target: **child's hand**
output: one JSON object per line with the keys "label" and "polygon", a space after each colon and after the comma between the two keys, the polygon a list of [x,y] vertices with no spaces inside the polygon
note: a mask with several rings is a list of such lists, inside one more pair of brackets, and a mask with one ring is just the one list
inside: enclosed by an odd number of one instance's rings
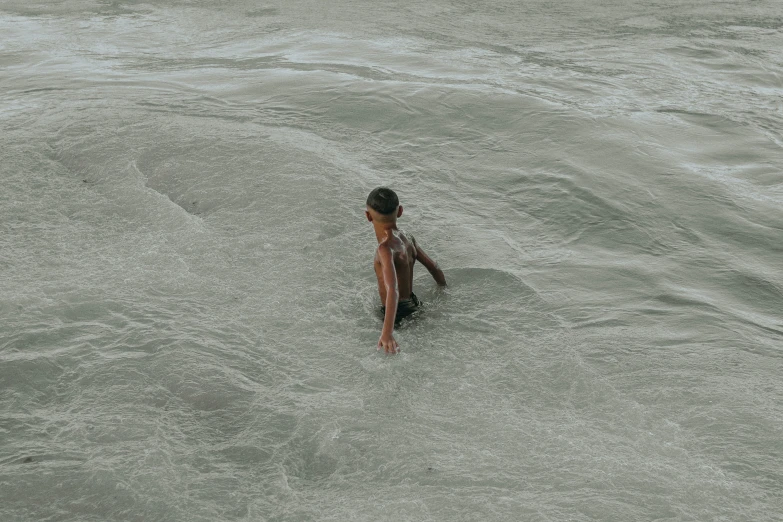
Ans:
{"label": "child's hand", "polygon": [[382,334],[378,342],[377,350],[383,349],[385,353],[389,353],[396,354],[399,350],[399,345],[391,334],[386,335]]}

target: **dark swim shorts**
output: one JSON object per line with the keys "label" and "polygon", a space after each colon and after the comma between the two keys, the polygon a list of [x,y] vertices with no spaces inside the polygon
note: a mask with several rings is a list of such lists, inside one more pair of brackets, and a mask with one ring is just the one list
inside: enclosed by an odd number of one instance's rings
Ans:
{"label": "dark swim shorts", "polygon": [[[411,315],[415,312],[419,310],[421,303],[414,293],[411,292],[410,298],[398,301],[398,303],[395,320],[395,324],[399,323],[403,319]],[[381,315],[385,317],[385,306],[381,306]]]}

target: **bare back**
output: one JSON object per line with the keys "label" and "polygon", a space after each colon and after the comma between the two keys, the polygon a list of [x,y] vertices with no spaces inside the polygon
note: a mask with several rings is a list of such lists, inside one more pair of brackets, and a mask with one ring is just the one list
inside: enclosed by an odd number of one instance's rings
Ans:
{"label": "bare back", "polygon": [[[401,300],[410,298],[412,291],[413,272],[414,266],[417,256],[417,249],[415,245],[415,241],[411,236],[410,240],[401,230],[394,230],[391,236],[382,243],[391,250],[397,279],[399,299]],[[374,260],[374,268],[377,278],[380,297],[382,303],[386,301],[386,290],[383,280],[381,263],[377,251]]]}

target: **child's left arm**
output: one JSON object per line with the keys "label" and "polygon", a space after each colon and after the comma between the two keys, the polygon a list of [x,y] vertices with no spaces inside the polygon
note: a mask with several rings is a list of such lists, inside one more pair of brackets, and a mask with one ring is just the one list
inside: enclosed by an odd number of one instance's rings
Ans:
{"label": "child's left arm", "polygon": [[383,348],[385,352],[397,353],[398,348],[398,344],[393,336],[393,330],[399,298],[398,285],[396,272],[393,260],[393,254],[390,248],[384,244],[378,247],[378,255],[381,266],[384,286],[386,291],[384,324],[378,344],[378,349]]}

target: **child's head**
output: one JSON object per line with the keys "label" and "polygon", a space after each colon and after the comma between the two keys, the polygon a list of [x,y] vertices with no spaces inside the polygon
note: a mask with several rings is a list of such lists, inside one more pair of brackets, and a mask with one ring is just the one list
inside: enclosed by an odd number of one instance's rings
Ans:
{"label": "child's head", "polygon": [[399,203],[398,195],[391,189],[384,187],[379,187],[370,192],[366,202],[367,208],[366,214],[369,221],[396,222],[396,218],[402,215],[402,207]]}

